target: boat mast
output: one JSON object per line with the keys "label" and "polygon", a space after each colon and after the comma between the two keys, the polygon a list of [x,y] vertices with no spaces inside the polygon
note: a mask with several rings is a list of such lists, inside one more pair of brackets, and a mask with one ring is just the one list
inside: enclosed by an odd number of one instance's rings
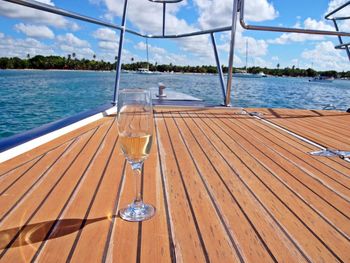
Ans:
{"label": "boat mast", "polygon": [[149,59],[148,44],[148,38],[146,38],[146,46],[147,60],[147,68],[149,71]]}
{"label": "boat mast", "polygon": [[248,39],[246,39],[246,55],[245,70],[247,71],[248,56]]}

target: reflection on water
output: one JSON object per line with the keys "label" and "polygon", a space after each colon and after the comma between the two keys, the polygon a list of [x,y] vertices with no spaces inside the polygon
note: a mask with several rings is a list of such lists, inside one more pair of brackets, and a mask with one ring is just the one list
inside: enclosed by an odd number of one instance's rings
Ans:
{"label": "reflection on water", "polygon": [[[115,72],[85,72],[45,71],[16,71],[0,70],[0,138],[5,137],[34,128],[49,122],[89,109],[108,103],[112,100],[114,84]],[[234,89],[232,93],[232,106],[251,107],[294,108],[321,109],[326,105],[333,104],[338,108],[345,110],[350,107],[350,81],[342,80],[336,80],[331,83],[325,83],[309,82],[307,78],[281,78],[270,77],[258,79],[233,78]],[[205,100],[209,104],[219,105],[223,102],[219,81],[217,75],[198,75],[176,74],[149,75],[133,74],[124,74],[121,78],[121,87],[129,88],[134,87],[148,88],[157,86],[159,82],[163,82],[166,86],[180,92],[186,93]]]}

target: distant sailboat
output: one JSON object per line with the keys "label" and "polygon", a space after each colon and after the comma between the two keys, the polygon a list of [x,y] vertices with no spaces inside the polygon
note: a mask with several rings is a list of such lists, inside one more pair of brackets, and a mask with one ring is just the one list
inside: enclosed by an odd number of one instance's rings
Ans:
{"label": "distant sailboat", "polygon": [[309,80],[309,82],[319,82],[328,83],[333,82],[334,78],[333,77],[329,77],[318,75],[320,76],[314,77],[314,78]]}
{"label": "distant sailboat", "polygon": [[148,44],[148,40],[146,37],[146,45],[147,61],[147,67],[145,68],[138,68],[137,73],[140,74],[160,74],[160,72],[156,71],[154,72],[149,70],[149,57]]}
{"label": "distant sailboat", "polygon": [[259,72],[258,74],[249,73],[247,72],[248,58],[248,39],[246,39],[246,57],[245,70],[238,72],[233,74],[234,77],[245,78],[258,78],[267,77],[263,72]]}

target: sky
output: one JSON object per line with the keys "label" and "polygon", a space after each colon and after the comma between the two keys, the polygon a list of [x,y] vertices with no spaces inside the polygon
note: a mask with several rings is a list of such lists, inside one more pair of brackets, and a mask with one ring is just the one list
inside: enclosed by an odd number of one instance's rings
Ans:
{"label": "sky", "polygon": [[[28,54],[32,57],[36,55],[54,55],[67,56],[75,52],[77,58],[92,59],[95,53],[97,60],[114,61],[118,51],[119,41],[119,31],[67,18],[20,6],[0,0],[0,57],[17,57],[25,58]],[[238,24],[236,36],[234,67],[245,67],[247,50],[248,67],[255,66],[274,68],[279,64],[281,68],[287,67],[312,68],[319,70],[329,70],[346,71],[350,70],[350,63],[344,50],[335,50],[333,46],[339,43],[337,37],[332,37],[287,33],[249,31],[242,29]],[[347,0],[288,0],[245,0],[245,18],[249,24],[317,29],[334,30],[333,23],[324,19],[325,14]],[[231,19],[233,0],[185,0],[179,3],[167,5],[166,16],[166,34],[183,33],[231,25]],[[149,39],[149,59],[150,63],[185,65],[216,65],[211,41],[208,35],[173,40]],[[120,25],[124,0],[39,0],[44,3]],[[147,0],[128,0],[127,19],[127,27],[136,31],[149,34],[161,34],[162,26],[162,4],[154,3]],[[146,43],[144,38],[126,33],[121,63],[130,63],[132,58],[136,61],[146,61]],[[230,39],[230,32],[215,34],[221,64],[227,65]],[[350,32],[350,20],[339,23],[340,30]],[[350,6],[349,6],[338,15],[350,15]],[[350,38],[344,38],[344,42],[349,42]]]}

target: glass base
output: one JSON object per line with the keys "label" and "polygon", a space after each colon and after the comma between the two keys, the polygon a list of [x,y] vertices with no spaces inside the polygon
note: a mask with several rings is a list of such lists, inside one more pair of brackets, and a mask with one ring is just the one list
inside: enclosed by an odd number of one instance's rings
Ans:
{"label": "glass base", "polygon": [[154,216],[156,210],[152,205],[141,202],[142,203],[133,203],[124,208],[119,211],[119,214],[121,218],[127,221],[137,222],[142,221],[149,219]]}

